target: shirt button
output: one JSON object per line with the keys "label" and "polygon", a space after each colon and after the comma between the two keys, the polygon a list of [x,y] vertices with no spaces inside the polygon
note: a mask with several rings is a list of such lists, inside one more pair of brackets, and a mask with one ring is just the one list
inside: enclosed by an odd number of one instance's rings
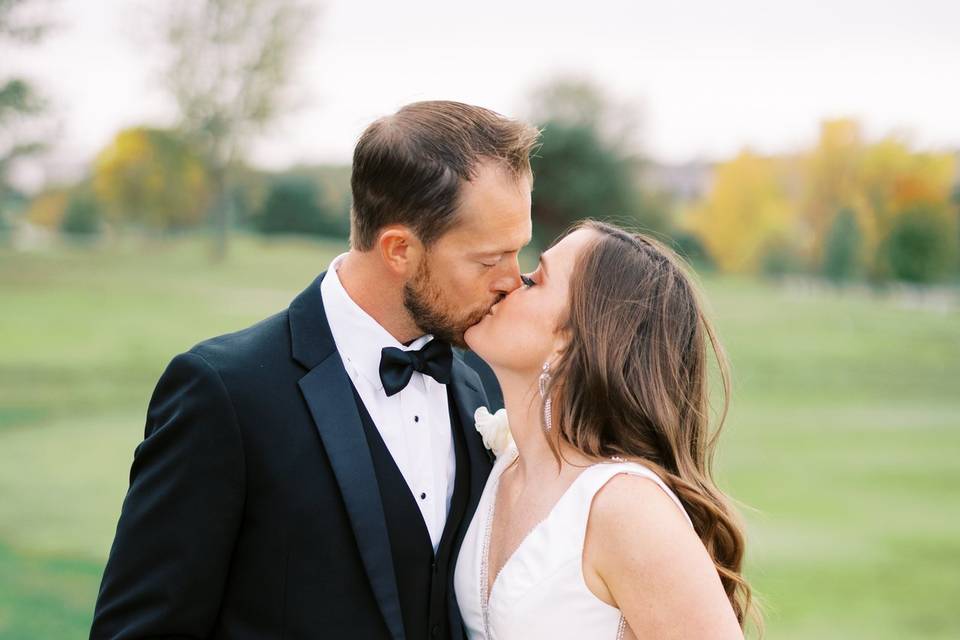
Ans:
{"label": "shirt button", "polygon": [[419,422],[419,416],[414,416],[414,422]]}
{"label": "shirt button", "polygon": [[436,624],[431,628],[431,636],[435,638],[440,636],[440,626]]}
{"label": "shirt button", "polygon": [[427,496],[428,495],[424,492],[420,494],[420,496],[421,500],[425,500]]}

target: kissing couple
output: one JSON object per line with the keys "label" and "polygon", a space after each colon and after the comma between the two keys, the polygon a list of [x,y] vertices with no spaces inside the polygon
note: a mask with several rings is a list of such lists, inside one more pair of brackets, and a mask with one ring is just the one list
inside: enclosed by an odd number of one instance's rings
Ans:
{"label": "kissing couple", "polygon": [[[651,238],[592,220],[581,222],[544,252],[534,273],[521,274],[517,254],[532,240],[530,154],[539,142],[536,128],[482,108],[453,101],[413,103],[367,127],[356,146],[352,163],[351,245],[283,311],[243,331],[206,340],[172,360],[158,382],[147,411],[145,437],[134,453],[129,485],[99,593],[91,633],[93,639],[199,638],[252,639],[488,640],[661,638],[741,639],[751,593],[741,571],[745,540],[735,512],[711,479],[710,464],[717,435],[709,420],[708,351],[719,363],[726,405],[727,378],[722,351],[692,281],[675,254]],[[491,413],[490,398],[501,399],[506,411]]]}

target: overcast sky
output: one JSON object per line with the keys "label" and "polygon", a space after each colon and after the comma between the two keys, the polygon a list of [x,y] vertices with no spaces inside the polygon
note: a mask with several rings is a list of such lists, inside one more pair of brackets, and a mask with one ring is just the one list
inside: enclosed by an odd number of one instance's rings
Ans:
{"label": "overcast sky", "polygon": [[[646,153],[668,162],[729,157],[745,144],[764,152],[790,151],[815,139],[820,118],[844,115],[859,117],[873,136],[904,130],[921,147],[960,148],[960,0],[850,0],[781,2],[772,0],[673,0],[666,2],[594,0],[569,4],[555,0],[413,1],[329,0],[323,3],[314,40],[298,64],[296,89],[303,105],[278,122],[255,146],[250,158],[255,165],[277,169],[299,162],[349,161],[354,141],[367,123],[409,101],[438,98],[463,100],[522,118],[530,88],[562,73],[591,77],[617,100],[635,104],[641,115],[641,140]],[[156,81],[157,59],[142,35],[151,29],[139,0],[59,0],[58,27],[41,45],[0,57],[0,71],[25,70],[51,99],[62,127],[51,154],[24,173],[30,182],[78,170],[122,127],[143,123],[168,124],[174,111]]]}

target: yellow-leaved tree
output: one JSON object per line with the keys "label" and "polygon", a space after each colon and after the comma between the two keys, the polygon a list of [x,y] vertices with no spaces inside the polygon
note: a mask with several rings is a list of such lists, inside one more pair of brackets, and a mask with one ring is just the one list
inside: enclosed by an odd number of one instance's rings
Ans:
{"label": "yellow-leaved tree", "polygon": [[27,219],[33,224],[53,230],[57,229],[60,225],[64,216],[69,200],[69,193],[67,189],[60,187],[46,189],[31,200],[26,215]]}
{"label": "yellow-leaved tree", "polygon": [[867,253],[870,258],[869,270],[875,274],[884,268],[879,247],[888,238],[900,216],[920,208],[937,217],[945,233],[952,238],[956,237],[956,218],[951,199],[957,172],[956,157],[948,153],[917,153],[912,151],[904,141],[890,137],[866,147],[860,178],[861,204],[858,211]]}
{"label": "yellow-leaved tree", "polygon": [[688,217],[689,227],[698,236],[720,269],[731,272],[749,272],[779,264],[820,272],[836,280],[867,276],[875,280],[910,277],[928,282],[943,276],[958,251],[958,210],[952,194],[957,190],[958,160],[954,154],[914,151],[905,140],[892,136],[868,144],[856,119],[840,119],[823,121],[816,145],[795,157],[762,157],[746,152],[716,167],[713,186]]}
{"label": "yellow-leaved tree", "polygon": [[170,131],[143,127],[122,130],[110,144],[96,156],[94,165],[93,186],[98,199],[105,205],[107,215],[115,221],[129,223],[151,229],[166,230],[196,226],[203,218],[210,204],[210,189],[204,165],[185,143]]}
{"label": "yellow-leaved tree", "polygon": [[836,119],[822,122],[818,144],[804,157],[801,164],[800,185],[800,201],[798,205],[799,223],[803,230],[806,256],[813,264],[820,264],[825,241],[837,215],[844,210],[854,211],[860,227],[864,227],[861,181],[861,171],[864,153],[864,143],[859,123],[852,119]]}
{"label": "yellow-leaved tree", "polygon": [[767,252],[784,243],[793,226],[793,212],[788,196],[785,174],[785,162],[755,154],[745,149],[735,158],[716,167],[712,186],[705,199],[690,212],[686,222],[689,229],[701,239],[712,258],[723,271],[744,273],[756,270]]}

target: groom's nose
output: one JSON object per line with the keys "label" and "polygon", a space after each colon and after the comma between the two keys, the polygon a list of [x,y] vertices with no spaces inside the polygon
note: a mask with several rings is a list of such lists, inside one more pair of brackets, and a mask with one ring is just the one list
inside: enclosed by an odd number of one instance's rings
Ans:
{"label": "groom's nose", "polygon": [[507,259],[501,260],[501,268],[492,284],[492,289],[495,293],[506,295],[521,286],[522,282],[518,259],[515,255],[514,257]]}

